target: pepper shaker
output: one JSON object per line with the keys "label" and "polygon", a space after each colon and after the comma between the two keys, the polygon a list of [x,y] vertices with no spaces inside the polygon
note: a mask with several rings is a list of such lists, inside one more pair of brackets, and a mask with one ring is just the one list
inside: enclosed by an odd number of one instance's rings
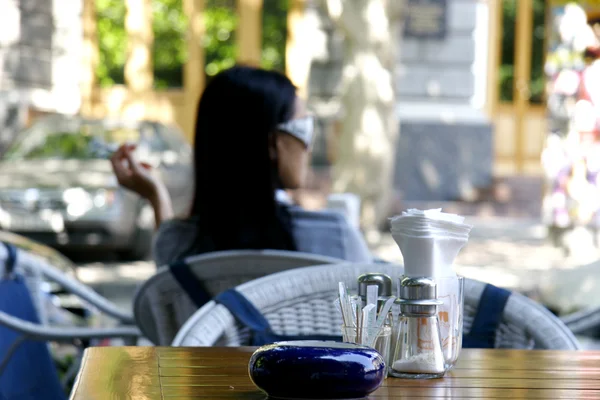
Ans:
{"label": "pepper shaker", "polygon": [[358,294],[362,301],[362,307],[366,306],[367,287],[374,285],[378,287],[378,297],[377,310],[380,311],[382,306],[388,298],[392,297],[392,279],[388,275],[381,273],[369,273],[358,276]]}
{"label": "pepper shaker", "polygon": [[437,308],[442,302],[437,299],[437,284],[430,278],[422,277],[418,278],[410,277],[402,277],[400,281],[399,294],[400,314],[394,355],[389,366],[389,374],[395,377],[419,379],[439,378],[445,374],[445,360],[442,346]]}
{"label": "pepper shaker", "polygon": [[[378,286],[377,313],[379,314],[387,300],[392,297],[392,280],[388,275],[381,273],[369,273],[358,276],[358,283],[358,294],[361,299],[361,307],[366,306],[367,290],[367,286]],[[384,358],[387,366],[391,360],[391,355],[390,348],[392,336],[392,326],[393,320],[391,310],[387,316],[381,333],[375,342],[374,347]]]}

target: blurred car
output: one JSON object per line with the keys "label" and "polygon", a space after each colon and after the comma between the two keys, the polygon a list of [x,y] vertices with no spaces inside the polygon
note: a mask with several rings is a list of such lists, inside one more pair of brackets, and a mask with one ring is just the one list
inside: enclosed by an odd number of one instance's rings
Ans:
{"label": "blurred car", "polygon": [[153,165],[171,194],[176,215],[185,214],[191,198],[192,182],[191,148],[180,131],[172,127],[149,121],[98,120],[52,115],[39,120],[30,127],[19,133],[0,161],[0,227],[63,250],[92,249],[104,249],[117,251],[128,259],[138,259],[148,256],[154,225],[153,212],[149,204],[137,195],[119,186],[108,158],[122,143],[137,143],[136,158]]}

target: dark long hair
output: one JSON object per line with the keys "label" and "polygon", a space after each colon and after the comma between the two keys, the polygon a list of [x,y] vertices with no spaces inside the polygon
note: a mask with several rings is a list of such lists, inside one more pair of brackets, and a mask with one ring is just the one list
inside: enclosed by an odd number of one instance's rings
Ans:
{"label": "dark long hair", "polygon": [[297,90],[288,78],[278,73],[245,66],[237,66],[217,74],[207,85],[198,104],[194,143],[195,191],[191,214],[199,219],[199,236],[196,243],[200,252],[236,249],[268,249],[295,250],[296,246],[291,232],[291,222],[288,210],[275,200],[275,191],[279,186],[279,176],[276,159],[271,158],[269,148],[275,148],[274,136],[277,124],[289,121],[293,116]]}

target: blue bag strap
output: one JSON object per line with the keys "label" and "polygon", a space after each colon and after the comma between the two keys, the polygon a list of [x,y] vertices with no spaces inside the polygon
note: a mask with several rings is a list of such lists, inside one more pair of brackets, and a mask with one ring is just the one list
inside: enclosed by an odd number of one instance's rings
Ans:
{"label": "blue bag strap", "polygon": [[17,249],[13,244],[5,242],[1,242],[5,247],[7,251],[7,258],[5,264],[5,278],[11,277],[14,271],[17,261]]}
{"label": "blue bag strap", "polygon": [[479,305],[470,332],[463,337],[463,348],[495,348],[496,333],[501,321],[504,309],[511,294],[510,291],[488,284],[487,283],[480,299]]}
{"label": "blue bag strap", "polygon": [[10,279],[14,272],[17,262],[17,249],[13,244],[5,242],[1,242],[5,247],[7,251],[7,257],[5,263],[4,279]]}
{"label": "blue bag strap", "polygon": [[199,308],[211,300],[211,297],[203,282],[192,272],[189,266],[184,259],[169,265],[169,270],[184,291],[198,308]]}
{"label": "blue bag strap", "polygon": [[342,341],[342,337],[318,334],[316,335],[281,335],[274,333],[268,321],[260,311],[242,294],[234,289],[230,289],[221,293],[214,298],[215,302],[226,307],[241,325],[250,329],[251,333],[251,337],[250,344],[254,346],[260,346],[281,341],[300,340],[305,340]]}
{"label": "blue bag strap", "polygon": [[217,295],[214,299],[215,302],[226,307],[233,316],[243,325],[255,332],[266,332],[272,330],[267,320],[259,310],[243,295],[235,289],[229,289]]}

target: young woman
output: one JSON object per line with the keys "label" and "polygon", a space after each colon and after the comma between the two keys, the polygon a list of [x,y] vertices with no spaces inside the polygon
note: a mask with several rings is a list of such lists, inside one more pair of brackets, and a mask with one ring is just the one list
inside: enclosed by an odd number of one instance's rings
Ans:
{"label": "young woman", "polygon": [[296,189],[302,187],[307,176],[314,121],[307,113],[303,101],[297,97],[295,88],[288,78],[278,73],[250,67],[238,66],[222,72],[214,77],[207,86],[198,104],[194,147],[195,193],[189,217],[181,220],[174,219],[169,195],[163,183],[154,176],[149,166],[135,160],[132,153],[135,147],[131,145],[122,146],[112,157],[113,168],[120,184],[146,198],[153,205],[158,229],[154,245],[154,257],[157,265],[165,265],[194,254],[233,249],[267,249],[294,250],[336,257],[352,261],[371,261],[371,256],[361,235],[341,214],[326,211],[318,212],[308,211],[283,200],[277,195],[281,189]]}

